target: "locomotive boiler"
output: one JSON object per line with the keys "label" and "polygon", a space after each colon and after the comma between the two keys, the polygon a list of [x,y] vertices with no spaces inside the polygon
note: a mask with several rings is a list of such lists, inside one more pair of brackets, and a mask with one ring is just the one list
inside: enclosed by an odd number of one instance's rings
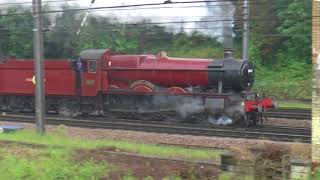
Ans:
{"label": "locomotive boiler", "polygon": [[[248,125],[253,125],[260,121],[265,111],[274,107],[273,98],[262,98],[250,91],[254,81],[255,70],[253,65],[247,61],[234,59],[228,49],[225,53],[225,58],[218,59],[172,58],[162,51],[155,55],[125,55],[116,53],[108,49],[92,49],[82,51],[76,60],[61,59],[57,60],[44,60],[45,73],[44,82],[47,101],[46,108],[48,112],[52,111],[57,113],[71,115],[96,113],[106,116],[118,113],[136,115],[162,115],[175,110],[181,119],[193,117],[195,121],[204,120],[210,118],[217,118],[225,115],[233,119],[235,123],[244,123]],[[34,111],[34,77],[33,60],[7,59],[0,64],[0,106],[3,111]]]}
{"label": "locomotive boiler", "polygon": [[[215,91],[220,94],[224,91],[230,91],[237,92],[250,90],[254,82],[254,76],[255,74],[253,65],[247,61],[237,60],[229,56],[223,59],[219,59],[215,60],[211,59],[169,58],[164,51],[157,53],[157,56],[151,55],[114,55],[107,58],[107,70],[109,70],[109,74],[110,84],[114,87],[125,85],[125,88],[136,88],[136,86],[141,85],[137,81],[142,80],[146,82],[143,91],[153,92],[156,87],[168,88],[179,87],[181,92],[187,92],[183,89],[185,88],[197,86],[205,90],[210,90]],[[79,56],[83,59],[86,59],[85,53],[90,53],[85,51]]]}

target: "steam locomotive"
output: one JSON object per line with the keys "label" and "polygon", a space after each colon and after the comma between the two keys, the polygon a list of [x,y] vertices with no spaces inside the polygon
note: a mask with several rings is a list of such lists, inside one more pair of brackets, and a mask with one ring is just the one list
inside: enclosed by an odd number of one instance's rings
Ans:
{"label": "steam locomotive", "polygon": [[[197,59],[168,57],[166,52],[162,51],[155,55],[125,55],[114,52],[109,49],[89,49],[81,52],[78,59],[74,60],[60,59],[46,59],[44,63],[45,73],[44,79],[46,99],[46,112],[54,112],[67,115],[84,114],[90,114],[94,113],[105,116],[115,113],[144,114],[163,114],[174,111],[180,118],[201,117],[197,119],[217,119],[223,116],[230,117],[234,123],[241,123],[250,126],[261,122],[264,116],[264,112],[273,108],[275,104],[273,98],[261,98],[255,93],[250,91],[254,82],[255,72],[254,66],[248,61],[233,59],[231,50],[226,50],[224,59]],[[0,107],[2,111],[34,111],[34,99],[35,81],[33,60],[12,58],[3,60],[0,65]]]}

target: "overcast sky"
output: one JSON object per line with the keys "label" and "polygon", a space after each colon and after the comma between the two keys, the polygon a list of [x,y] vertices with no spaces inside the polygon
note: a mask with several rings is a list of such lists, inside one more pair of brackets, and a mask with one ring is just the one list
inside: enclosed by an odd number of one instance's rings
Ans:
{"label": "overcast sky", "polygon": [[[154,22],[182,21],[199,20],[203,17],[209,15],[214,16],[218,19],[225,19],[225,14],[221,10],[219,6],[212,6],[210,12],[207,8],[205,3],[193,3],[191,4],[169,4],[155,7],[171,7],[169,8],[156,8],[150,9],[151,6],[140,7],[136,10],[132,10],[135,8],[130,8],[131,10],[120,10],[114,9],[92,10],[89,14],[93,14],[97,13],[101,15],[108,16],[115,16],[121,19],[122,21],[131,22],[144,18],[150,19]],[[161,3],[166,0],[95,0],[95,1],[92,7],[102,7],[122,5],[138,4],[155,3]],[[64,3],[71,5],[79,5],[83,8],[88,8],[90,4],[91,0],[78,0],[72,1],[68,1],[60,2],[52,2],[48,3],[51,8],[56,8],[60,7]],[[170,24],[168,28],[180,28],[182,25],[188,32],[192,31],[192,28],[198,28],[200,24],[188,23],[179,24]],[[212,35],[216,34],[221,35],[221,30],[214,29],[216,30],[199,30],[204,33]],[[24,2],[31,2],[31,0],[0,0],[0,5],[1,3]],[[218,22],[213,23],[202,24],[207,27],[216,27],[223,26]],[[171,0],[175,2],[188,1],[194,1],[192,0]],[[46,1],[58,1],[56,0],[43,0],[43,4]],[[194,6],[191,8],[186,8],[186,6]],[[211,5],[219,5],[217,4],[211,3]]]}
{"label": "overcast sky", "polygon": [[[204,16],[208,13],[205,7],[183,8],[178,8],[182,6],[200,6],[205,4],[203,3],[198,3],[196,4],[176,4],[164,5],[161,7],[177,7],[177,8],[159,9],[151,9],[129,10],[121,10],[123,11],[115,10],[101,10],[97,11],[97,9],[91,12],[98,12],[101,14],[107,15],[111,12],[119,16],[125,16],[129,15],[134,16],[142,16],[149,17],[147,16],[176,17]],[[102,7],[111,6],[126,5],[135,4],[156,3],[161,3],[165,0],[95,0],[93,7]],[[67,1],[60,0],[63,2],[54,2],[46,3],[53,7],[58,7],[62,4],[66,3],[70,5],[74,5],[77,4],[84,8],[89,7],[91,0],[77,0],[71,1],[65,0]],[[12,3],[31,2],[31,0],[0,0],[0,4],[3,3]],[[184,1],[193,1],[191,0],[174,0],[175,2]],[[44,0],[41,2],[45,3],[45,1],[61,1],[59,0]],[[144,8],[148,8],[151,6],[143,7]]]}
{"label": "overcast sky", "polygon": [[[103,15],[110,16],[114,15],[120,18],[125,21],[132,21],[141,19],[142,17],[151,19],[156,22],[165,21],[175,20],[175,21],[184,19],[186,20],[190,19],[195,20],[199,19],[199,18],[207,15],[207,10],[204,6],[204,3],[197,4],[174,4],[159,6],[155,7],[171,7],[169,8],[152,8],[152,6],[148,6],[135,8],[127,8],[132,10],[97,10],[92,11],[92,13],[98,13]],[[122,5],[139,4],[156,3],[160,3],[164,0],[141,0],[137,1],[131,0],[95,0],[93,7],[101,7]],[[67,2],[70,4],[74,4],[76,3],[83,7],[89,7],[91,1],[85,0],[80,0],[76,2]],[[182,6],[186,7],[187,6],[201,6],[203,7],[182,8]],[[170,8],[174,6],[176,8]],[[133,9],[138,9],[134,11]],[[192,0],[185,0],[190,1]]]}

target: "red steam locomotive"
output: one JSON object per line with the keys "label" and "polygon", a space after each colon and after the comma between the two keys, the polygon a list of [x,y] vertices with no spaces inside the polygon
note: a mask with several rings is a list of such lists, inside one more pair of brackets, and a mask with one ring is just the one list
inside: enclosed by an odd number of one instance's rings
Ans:
{"label": "red steam locomotive", "polygon": [[[110,50],[93,49],[81,52],[78,60],[56,59],[46,59],[44,64],[45,70],[44,80],[46,97],[46,110],[62,114],[74,115],[78,113],[88,114],[95,113],[106,115],[116,112],[128,112],[137,114],[163,112],[175,110],[180,117],[187,118],[197,114],[205,114],[206,118],[217,119],[221,116],[228,116],[236,123],[244,123],[248,125],[253,125],[262,120],[264,112],[274,107],[274,102],[272,98],[261,98],[249,90],[253,86],[255,71],[253,65],[246,61],[233,59],[230,51],[226,51],[224,59],[199,59],[173,58],[169,57],[162,51],[155,55],[123,55],[115,53]],[[0,65],[0,108],[4,111],[34,111],[34,89],[35,81],[33,60],[19,59],[4,59]]]}

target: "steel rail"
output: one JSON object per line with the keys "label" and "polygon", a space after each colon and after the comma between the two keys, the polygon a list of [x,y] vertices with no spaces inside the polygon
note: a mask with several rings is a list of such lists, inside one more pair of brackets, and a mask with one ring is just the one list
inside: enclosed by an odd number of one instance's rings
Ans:
{"label": "steel rail", "polygon": [[[294,142],[292,141],[299,142],[310,143],[311,139],[311,132],[310,128],[296,128],[272,126],[245,128],[222,126],[208,126],[192,124],[170,123],[166,123],[151,121],[142,121],[123,119],[99,118],[77,118],[47,117],[46,119],[48,124],[58,125],[62,124],[72,126],[90,128],[115,129],[128,130],[151,132],[173,134],[191,135],[200,136],[211,136],[235,138],[260,139],[279,141]],[[2,115],[0,120],[7,121],[34,123],[35,118],[34,116],[18,115]]]}
{"label": "steel rail", "polygon": [[295,119],[300,120],[311,120],[312,115],[311,113],[311,109],[276,109],[278,110],[273,110],[269,111],[266,113],[268,117],[277,118]]}
{"label": "steel rail", "polygon": [[[288,126],[280,125],[282,126],[266,125],[261,125],[259,124],[255,126],[251,127],[237,126],[238,125],[232,126],[228,126],[216,125],[205,123],[206,124],[200,123],[198,123],[200,124],[188,122],[190,123],[184,122],[176,122],[168,120],[164,121],[154,120],[147,120],[129,119],[127,118],[109,117],[110,118],[102,117],[95,116],[83,117],[80,116],[75,119],[84,120],[95,120],[99,121],[118,122],[139,123],[143,124],[147,123],[157,125],[166,125],[171,126],[173,123],[180,126],[181,127],[185,127],[192,128],[196,126],[196,127],[205,129],[208,128],[213,129],[211,128],[216,128],[231,129],[235,131],[260,131],[263,129],[264,132],[274,132],[275,130],[283,132],[289,132],[289,134],[292,130],[292,126]],[[33,114],[27,113],[11,114],[13,113],[5,115],[4,116],[5,117],[9,116],[20,117],[33,117]],[[304,127],[295,127],[295,132],[304,133],[310,134],[312,132],[305,132],[306,128]],[[54,115],[50,114],[49,118],[60,119],[62,118],[66,120],[72,120],[72,118],[70,118],[62,117],[58,115]],[[0,117],[3,117],[1,114]]]}

